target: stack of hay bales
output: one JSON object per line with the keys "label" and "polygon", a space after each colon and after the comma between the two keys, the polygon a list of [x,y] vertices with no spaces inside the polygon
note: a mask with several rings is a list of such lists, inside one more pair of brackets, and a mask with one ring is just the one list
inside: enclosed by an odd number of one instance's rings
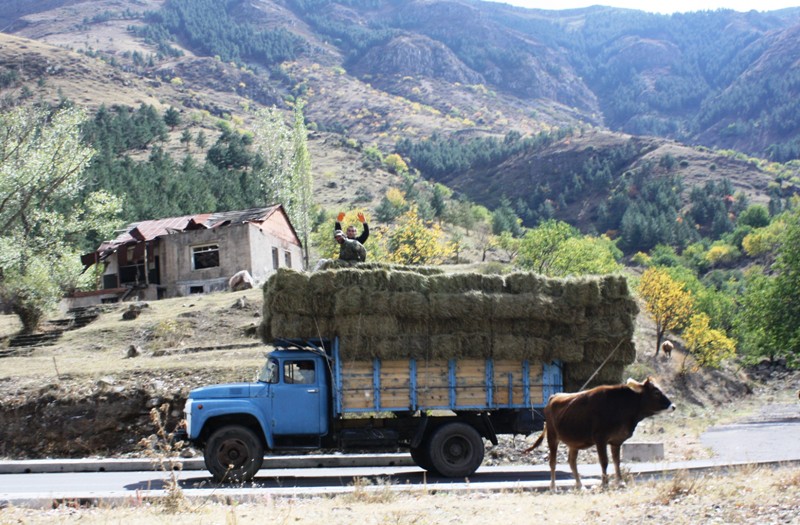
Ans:
{"label": "stack of hay bales", "polygon": [[457,358],[527,359],[548,362],[557,359],[564,363],[565,391],[579,389],[611,353],[611,357],[590,384],[620,382],[624,367],[635,359],[633,336],[637,306],[630,294],[624,277],[617,276],[553,279],[530,273],[515,273],[504,276],[473,273],[444,273],[437,269],[372,265],[304,273],[281,268],[264,286],[264,311],[262,330],[265,341],[270,342],[275,338],[339,338],[341,358],[351,360],[418,358],[426,360]]}

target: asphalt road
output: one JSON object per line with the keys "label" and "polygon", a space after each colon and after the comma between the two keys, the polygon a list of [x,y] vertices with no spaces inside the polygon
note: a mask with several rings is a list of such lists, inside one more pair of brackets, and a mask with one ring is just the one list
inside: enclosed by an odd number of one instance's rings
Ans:
{"label": "asphalt road", "polygon": [[[359,479],[368,478],[380,489],[434,491],[493,490],[549,490],[549,470],[547,465],[481,467],[469,480],[455,480],[429,475],[411,463],[407,455],[304,457],[298,468],[286,468],[291,458],[270,458],[252,483],[235,485],[214,486],[199,460],[188,460],[186,470],[175,474],[186,497],[234,497],[238,499],[257,498],[267,495],[332,494],[352,491]],[[122,461],[75,460],[66,462],[0,462],[0,506],[5,502],[17,505],[48,506],[59,500],[96,502],[102,500],[132,500],[163,495],[164,482],[171,474],[150,470],[147,464]],[[712,459],[680,462],[624,463],[624,468],[635,476],[664,476],[675,470],[699,471],[741,464],[800,464],[800,405],[771,405],[752,417],[732,425],[710,428],[700,439],[716,454]],[[585,485],[599,484],[600,468],[594,463],[578,465]],[[574,482],[566,464],[557,467],[557,485],[570,488]]]}
{"label": "asphalt road", "polygon": [[744,461],[748,462],[767,461],[796,460],[800,459],[800,402],[792,404],[775,404],[762,407],[759,412],[735,424],[712,427],[701,436],[701,443],[713,450],[716,459],[723,461]]}

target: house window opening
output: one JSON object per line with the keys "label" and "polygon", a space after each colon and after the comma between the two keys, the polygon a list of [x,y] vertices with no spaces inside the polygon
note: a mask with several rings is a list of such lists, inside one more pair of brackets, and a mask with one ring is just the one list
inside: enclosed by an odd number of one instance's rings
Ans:
{"label": "house window opening", "polygon": [[279,267],[279,252],[278,248],[274,247],[272,249],[272,255],[273,269],[278,269]]}
{"label": "house window opening", "polygon": [[285,263],[285,267],[290,268],[292,268],[292,259],[291,252],[287,251],[285,251],[284,257]]}
{"label": "house window opening", "polygon": [[215,244],[211,245],[192,247],[192,260],[193,270],[198,270],[208,268],[219,267],[219,249],[218,245]]}
{"label": "house window opening", "polygon": [[192,294],[203,294],[204,292],[204,287],[202,286],[191,286],[189,289],[189,293]]}

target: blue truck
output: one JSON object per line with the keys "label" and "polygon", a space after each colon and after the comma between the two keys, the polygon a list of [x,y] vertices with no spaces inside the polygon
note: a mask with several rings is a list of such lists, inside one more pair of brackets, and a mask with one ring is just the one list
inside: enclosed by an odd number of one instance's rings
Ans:
{"label": "blue truck", "polygon": [[563,390],[562,365],[558,360],[546,363],[523,359],[462,358],[442,359],[357,359],[341,358],[338,338],[325,339],[276,340],[255,382],[214,385],[192,390],[184,408],[187,441],[204,451],[205,464],[216,482],[241,482],[253,480],[260,468],[265,454],[314,450],[409,451],[417,466],[444,477],[467,477],[475,472],[484,459],[484,439],[496,445],[500,434],[529,434],[543,427],[542,409],[551,395]]}

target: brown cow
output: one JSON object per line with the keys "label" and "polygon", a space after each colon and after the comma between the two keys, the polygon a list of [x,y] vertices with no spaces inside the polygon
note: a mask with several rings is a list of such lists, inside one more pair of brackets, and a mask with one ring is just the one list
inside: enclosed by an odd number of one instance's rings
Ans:
{"label": "brown cow", "polygon": [[665,340],[661,345],[661,349],[666,357],[669,358],[671,357],[671,353],[674,348],[674,346],[672,342],[668,340]]}
{"label": "brown cow", "polygon": [[549,449],[549,464],[551,472],[551,490],[555,490],[556,455],[559,442],[563,441],[568,446],[568,460],[578,488],[582,486],[576,463],[578,451],[596,445],[604,485],[608,484],[607,468],[608,464],[607,445],[611,445],[612,455],[617,481],[621,483],[620,460],[620,447],[630,437],[641,420],[665,410],[674,410],[675,406],[650,377],[642,383],[630,379],[624,385],[600,386],[583,392],[554,394],[549,400],[544,410],[545,428],[537,440],[525,453],[538,447],[546,435]]}

